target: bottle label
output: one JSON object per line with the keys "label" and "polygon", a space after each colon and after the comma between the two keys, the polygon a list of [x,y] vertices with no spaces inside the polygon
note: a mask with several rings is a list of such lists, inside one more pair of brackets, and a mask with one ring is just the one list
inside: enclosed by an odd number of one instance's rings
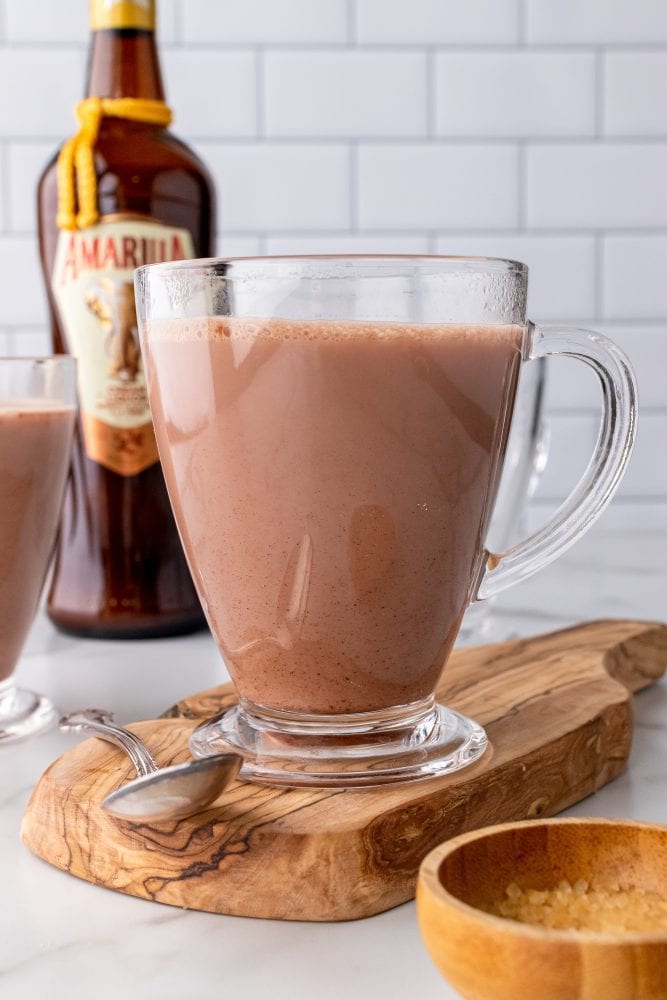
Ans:
{"label": "bottle label", "polygon": [[135,268],[146,264],[192,258],[195,250],[188,230],[172,228],[138,216],[105,216],[96,226],[77,231],[60,231],[52,279],[52,288],[70,351],[78,360],[78,387],[85,447],[90,459],[123,476],[135,475],[159,460],[149,407],[139,342],[134,297],[133,274]]}
{"label": "bottle label", "polygon": [[90,24],[91,30],[116,29],[131,28],[155,31],[155,4],[154,0],[108,0],[90,0]]}

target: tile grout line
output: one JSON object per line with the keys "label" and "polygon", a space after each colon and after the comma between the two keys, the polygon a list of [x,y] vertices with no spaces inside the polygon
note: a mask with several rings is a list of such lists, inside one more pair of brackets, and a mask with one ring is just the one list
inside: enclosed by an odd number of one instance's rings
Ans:
{"label": "tile grout line", "polygon": [[527,12],[525,2],[525,0],[518,0],[517,13],[517,33],[518,45],[526,47],[527,25]]}
{"label": "tile grout line", "polygon": [[183,48],[185,45],[185,34],[184,9],[182,0],[176,0],[174,13],[175,13],[174,23],[175,33],[175,37],[174,48]]}
{"label": "tile grout line", "polygon": [[358,145],[355,140],[349,143],[348,162],[349,200],[349,220],[350,232],[356,234],[359,232],[359,195],[358,186],[359,174],[358,151]]}
{"label": "tile grout line", "polygon": [[[388,235],[402,237],[428,236],[431,232],[443,237],[459,238],[466,236],[483,239],[524,237],[551,240],[567,239],[580,240],[594,239],[598,234],[601,238],[658,239],[667,238],[667,227],[656,228],[636,227],[601,229],[591,227],[584,229],[554,229],[546,227],[529,227],[522,229],[515,227],[501,227],[491,228],[474,226],[449,228],[445,226],[434,229],[422,226],[403,227],[399,225],[383,227],[373,225],[355,229],[357,233],[380,237]],[[311,229],[300,227],[271,229],[272,235],[293,237],[308,236],[335,236],[350,230],[322,226]],[[36,228],[8,229],[1,235],[21,239],[35,236]],[[236,228],[231,230],[225,230],[225,234],[234,237],[253,237],[264,230],[249,228]]]}
{"label": "tile grout line", "polygon": [[[430,47],[439,52],[478,55],[490,52],[512,54],[519,54],[528,50],[536,55],[554,53],[571,54],[584,52],[593,53],[599,45],[594,41],[575,43],[535,43],[511,42],[472,43],[467,41],[455,42],[436,42],[429,36],[420,41],[360,42],[354,36],[351,40],[329,41],[321,39],[311,41],[246,41],[181,39],[177,42],[161,41],[161,51],[183,46],[192,51],[217,50],[223,52],[273,49],[285,52],[322,51],[344,51],[352,45],[356,51],[363,53],[383,52],[390,53],[419,53]],[[0,42],[5,42],[15,51],[46,50],[74,51],[88,48],[88,39],[66,39],[57,41],[44,37],[9,39],[0,35]],[[627,43],[608,42],[603,45],[604,52],[633,53],[639,55],[667,53],[667,42]],[[0,5],[0,30],[2,25]]]}
{"label": "tile grout line", "polygon": [[595,137],[599,140],[603,140],[605,129],[604,112],[606,80],[606,54],[604,48],[597,48],[595,55],[595,96],[594,117]]}
{"label": "tile grout line", "polygon": [[605,251],[604,234],[599,232],[594,236],[595,245],[594,297],[595,310],[598,317],[603,321],[605,320],[605,310],[604,279]]}
{"label": "tile grout line", "polygon": [[255,95],[256,137],[261,140],[266,140],[266,119],[265,96],[265,69],[264,54],[262,50],[258,49],[255,52]]}
{"label": "tile grout line", "polygon": [[6,0],[0,0],[0,44],[7,43],[8,27],[7,21],[8,17],[8,13],[6,4]]}
{"label": "tile grout line", "polygon": [[2,211],[2,224],[1,231],[3,236],[11,234],[10,214],[11,204],[10,177],[10,170],[9,166],[10,156],[10,151],[9,144],[5,141],[0,140],[0,177],[2,185],[2,190],[0,193],[0,200]]}
{"label": "tile grout line", "polygon": [[[650,493],[644,494],[638,492],[630,494],[616,493],[611,503],[615,507],[619,507],[623,505],[632,507],[653,506],[662,506],[667,504],[667,497],[663,494]],[[551,494],[546,496],[534,496],[529,501],[529,506],[534,506],[537,511],[542,507],[561,505],[566,498],[564,495],[555,495]]]}
{"label": "tile grout line", "polygon": [[347,0],[346,10],[347,24],[347,40],[348,46],[357,46],[357,30],[356,15],[357,13],[356,0]]}
{"label": "tile grout line", "polygon": [[519,140],[517,148],[517,224],[519,232],[526,232],[527,207],[526,188],[526,166],[527,152],[525,140]]}
{"label": "tile grout line", "polygon": [[[621,317],[588,316],[565,317],[553,315],[542,315],[533,317],[539,323],[563,325],[572,325],[595,328],[600,327],[610,330],[612,334],[620,328],[629,331],[644,330],[648,329],[661,336],[664,332],[665,322],[658,317],[637,317],[629,315]],[[382,239],[387,236],[402,235],[398,234],[362,230],[355,232],[342,230],[334,232],[313,231],[300,235],[310,238],[316,239],[355,237]],[[269,238],[276,239],[291,238],[295,235],[290,232],[270,231],[224,233],[230,238],[241,238],[256,239],[258,244]],[[47,323],[46,316],[43,320],[17,321],[4,324],[0,322],[0,331],[10,329],[19,329],[24,332],[41,330]],[[429,230],[409,235],[422,238],[427,241],[432,237],[441,238],[442,234]],[[667,413],[667,406],[652,408]]]}
{"label": "tile grout line", "polygon": [[[602,144],[593,136],[570,136],[562,135],[540,136],[508,134],[503,136],[475,135],[459,135],[435,136],[431,142],[422,135],[392,134],[360,137],[349,133],[332,134],[327,136],[304,133],[293,135],[276,133],[270,137],[277,144],[291,145],[326,146],[342,145],[354,138],[361,143],[370,146],[421,147],[430,145],[436,148],[459,148],[468,146],[499,147],[515,148],[517,141],[529,142],[536,147],[549,147],[579,150],[600,147],[609,151],[619,147],[641,149],[641,147],[661,148],[667,151],[667,137],[660,135],[615,136],[606,138]],[[252,136],[237,134],[221,136],[187,133],[187,141],[221,145],[246,145],[252,142]],[[54,141],[55,136],[26,137],[19,134],[6,134],[4,138],[28,143]]]}
{"label": "tile grout line", "polygon": [[434,140],[437,136],[437,106],[436,79],[437,71],[435,50],[431,48],[426,51],[426,135],[428,139]]}
{"label": "tile grout line", "polygon": [[[593,406],[592,402],[590,406],[578,404],[567,407],[562,405],[558,406],[549,405],[544,409],[550,418],[557,418],[559,421],[568,419],[573,420],[580,417],[591,416],[599,416],[601,408]],[[667,407],[663,406],[649,405],[643,405],[642,412],[646,418],[653,417],[657,417],[661,418],[667,415]]]}
{"label": "tile grout line", "polygon": [[[667,497],[663,494],[649,494],[643,495],[636,493],[635,494],[623,495],[616,494],[612,502],[614,506],[634,506],[638,507],[643,506],[662,506],[667,505]],[[550,505],[562,501],[563,498],[536,497],[529,498],[529,504],[537,507]]]}
{"label": "tile grout line", "polygon": [[[526,142],[535,147],[569,148],[573,150],[599,148],[611,151],[617,148],[634,148],[642,152],[642,147],[659,148],[667,151],[667,135],[633,135],[605,137],[603,143],[593,136],[574,136],[558,135],[544,136],[508,134],[504,136],[474,135],[457,135],[437,136],[430,141],[422,135],[410,136],[403,134],[359,137],[348,134],[334,134],[326,136],[303,133],[299,135],[276,134],[271,136],[272,144],[285,146],[336,147],[344,146],[353,138],[363,146],[393,146],[398,148],[421,147],[446,148],[485,147],[496,149],[500,147],[515,148],[518,141]],[[257,136],[238,134],[218,135],[182,132],[181,136],[184,140],[206,146],[252,146]],[[0,139],[28,146],[57,142],[62,139],[63,128],[56,133],[23,134],[12,131],[0,133]]]}

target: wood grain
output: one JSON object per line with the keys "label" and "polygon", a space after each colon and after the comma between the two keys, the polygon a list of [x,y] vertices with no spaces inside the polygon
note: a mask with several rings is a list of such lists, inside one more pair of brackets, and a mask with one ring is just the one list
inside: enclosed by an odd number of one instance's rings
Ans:
{"label": "wood grain", "polygon": [[[525,640],[456,651],[448,661],[437,699],[477,719],[486,727],[493,749],[479,763],[454,775],[371,790],[294,790],[236,782],[213,807],[193,818],[169,825],[131,826],[112,819],[98,807],[103,797],[131,777],[131,766],[121,752],[97,739],[87,740],[66,753],[48,769],[36,787],[24,817],[21,835],[29,850],[67,872],[103,886],[162,903],[220,913],[299,920],[343,920],[370,916],[413,898],[418,864],[435,845],[450,837],[492,823],[552,815],[590,794],[620,773],[627,761],[632,738],[632,693],[659,679],[667,666],[667,626],[643,622],[603,621]],[[232,688],[224,685],[185,699],[160,718],[131,726],[146,740],[161,766],[188,759],[187,738],[197,722],[236,700]]]}

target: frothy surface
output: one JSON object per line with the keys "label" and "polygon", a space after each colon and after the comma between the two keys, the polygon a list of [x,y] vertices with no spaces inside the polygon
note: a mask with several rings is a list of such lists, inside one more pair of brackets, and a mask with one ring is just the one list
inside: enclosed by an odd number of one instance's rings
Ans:
{"label": "frothy surface", "polygon": [[342,340],[402,340],[428,337],[447,338],[451,341],[468,341],[483,338],[493,340],[505,340],[509,337],[514,341],[520,328],[510,325],[432,324],[408,324],[368,321],[326,321],[249,318],[243,317],[202,317],[204,318],[151,321],[149,332],[150,339],[180,342],[203,341],[211,342],[233,340],[247,341],[260,340],[278,342],[293,341],[334,342]]}
{"label": "frothy surface", "polygon": [[0,396],[0,419],[29,419],[36,416],[40,418],[43,413],[66,414],[75,414],[75,407],[56,401],[40,398],[15,398],[5,399]]}

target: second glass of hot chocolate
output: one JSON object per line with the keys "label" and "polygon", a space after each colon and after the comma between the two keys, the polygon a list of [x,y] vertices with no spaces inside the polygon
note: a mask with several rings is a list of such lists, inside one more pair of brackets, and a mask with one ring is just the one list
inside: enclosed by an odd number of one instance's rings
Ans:
{"label": "second glass of hot chocolate", "polygon": [[[467,605],[504,589],[549,562],[589,527],[613,494],[630,453],[635,426],[635,386],[623,353],[603,337],[584,331],[537,328],[525,320],[527,268],[518,262],[491,259],[418,257],[325,257],[195,261],[146,267],[136,273],[137,301],[151,407],[163,469],[189,565],[211,628],[239,695],[239,704],[194,734],[192,748],[200,755],[232,748],[245,756],[245,776],[288,785],[365,785],[447,773],[480,758],[488,745],[482,726],[436,701],[438,683]],[[485,540],[501,472],[521,363],[552,354],[569,354],[593,366],[603,385],[604,414],[595,454],[582,481],[548,527],[503,554],[486,551]]]}
{"label": "second glass of hot chocolate", "polygon": [[46,697],[16,686],[14,676],[16,666],[38,607],[41,592],[53,552],[69,468],[76,413],[76,362],[70,356],[36,358],[0,358],[0,745],[33,735],[55,724],[58,712]]}

